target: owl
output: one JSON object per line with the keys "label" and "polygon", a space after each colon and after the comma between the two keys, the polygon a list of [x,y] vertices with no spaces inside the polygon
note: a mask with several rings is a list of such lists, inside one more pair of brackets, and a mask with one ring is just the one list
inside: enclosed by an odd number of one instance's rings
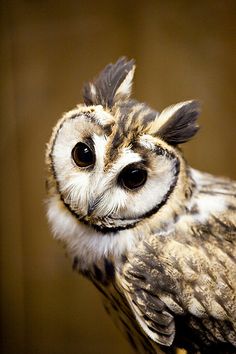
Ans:
{"label": "owl", "polygon": [[176,353],[181,348],[187,353],[236,353],[236,267],[236,182],[198,171],[190,167],[183,156],[180,146],[192,138],[198,130],[197,119],[200,113],[199,102],[191,100],[175,104],[158,113],[147,105],[130,98],[135,65],[133,60],[129,61],[121,57],[115,64],[110,64],[91,82],[84,86],[83,95],[84,102],[62,116],[54,128],[46,151],[47,179],[47,216],[55,237],[63,243],[71,257],[73,268],[91,281],[101,293],[105,309],[126,337],[136,353]]}

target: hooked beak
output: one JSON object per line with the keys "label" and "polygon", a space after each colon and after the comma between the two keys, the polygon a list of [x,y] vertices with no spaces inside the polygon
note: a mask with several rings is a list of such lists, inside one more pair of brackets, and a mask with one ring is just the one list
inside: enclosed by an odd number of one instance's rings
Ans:
{"label": "hooked beak", "polygon": [[88,206],[87,215],[90,216],[91,216],[97,207],[102,198],[102,195],[98,196],[96,199],[89,201]]}

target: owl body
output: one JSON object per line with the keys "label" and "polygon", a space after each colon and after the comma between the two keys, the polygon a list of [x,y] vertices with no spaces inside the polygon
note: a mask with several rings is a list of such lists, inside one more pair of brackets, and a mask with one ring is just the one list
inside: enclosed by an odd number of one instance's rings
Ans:
{"label": "owl body", "polygon": [[182,155],[179,145],[189,140],[199,129],[196,122],[200,107],[196,101],[183,102],[167,108],[159,114],[143,104],[129,98],[135,66],[133,61],[128,62],[123,57],[115,64],[109,64],[95,80],[84,88],[84,104],[65,114],[55,127],[47,150],[46,161],[48,169],[47,185],[48,191],[48,217],[56,237],[64,242],[73,260],[73,267],[92,281],[102,294],[105,308],[124,333],[135,351],[139,353],[174,353],[177,348],[185,348],[188,353],[236,353],[236,272],[235,268],[236,246],[236,183],[228,179],[215,177],[190,168]]}

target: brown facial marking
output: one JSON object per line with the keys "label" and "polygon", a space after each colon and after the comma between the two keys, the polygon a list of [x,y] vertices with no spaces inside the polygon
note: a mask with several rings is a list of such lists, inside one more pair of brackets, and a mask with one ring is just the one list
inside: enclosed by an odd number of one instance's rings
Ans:
{"label": "brown facial marking", "polygon": [[120,154],[123,148],[131,146],[132,147],[140,134],[144,133],[147,126],[150,122],[150,120],[153,120],[157,113],[147,109],[146,105],[142,104],[138,104],[134,101],[126,103],[116,107],[114,111],[116,118],[116,124],[112,128],[112,132],[109,137],[108,146],[105,159],[105,171],[116,161]]}

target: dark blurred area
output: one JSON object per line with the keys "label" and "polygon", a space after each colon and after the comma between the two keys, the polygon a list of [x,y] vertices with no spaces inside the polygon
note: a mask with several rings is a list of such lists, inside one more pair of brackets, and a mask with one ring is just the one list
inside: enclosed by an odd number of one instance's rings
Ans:
{"label": "dark blurred area", "polygon": [[1,114],[0,119],[1,149],[1,217],[0,221],[1,233],[0,257],[1,293],[1,353],[8,354],[54,354],[131,353],[130,348],[103,310],[99,295],[89,282],[72,272],[70,259],[64,257],[64,250],[53,239],[45,219],[44,150],[53,126],[62,113],[81,102],[81,91],[83,83],[92,78],[108,63],[123,55],[136,60],[137,67],[134,90],[135,97],[159,110],[178,101],[196,98],[202,102],[201,129],[197,137],[184,148],[186,158],[193,167],[212,173],[236,178],[235,150],[236,146],[235,91],[236,1],[93,1],[10,1],[2,0],[0,4],[1,32]]}

